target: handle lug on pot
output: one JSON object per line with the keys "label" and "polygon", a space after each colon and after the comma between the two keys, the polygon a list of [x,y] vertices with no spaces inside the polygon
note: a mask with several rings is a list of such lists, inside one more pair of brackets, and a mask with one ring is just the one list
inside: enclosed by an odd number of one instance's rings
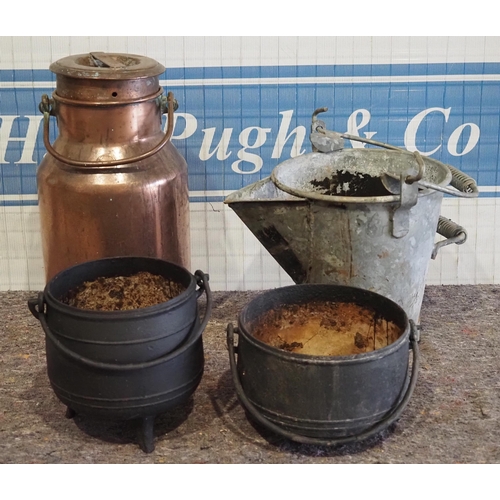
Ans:
{"label": "handle lug on pot", "polygon": [[420,325],[416,325],[414,321],[410,319],[409,321],[410,325],[410,341],[419,343],[421,339],[421,327]]}
{"label": "handle lug on pot", "polygon": [[227,333],[227,345],[229,350],[229,346],[231,346],[234,352],[238,354],[238,345],[234,343],[234,336],[235,332],[237,335],[238,331],[238,327],[234,327],[232,323],[228,323],[226,331]]}
{"label": "handle lug on pot", "polygon": [[200,270],[195,271],[195,276],[197,284],[200,288],[198,289],[196,293],[198,298],[202,295],[208,284],[209,279],[209,275]]}
{"label": "handle lug on pot", "polygon": [[44,296],[43,292],[39,292],[39,293],[36,299],[34,298],[28,300],[28,307],[33,316],[37,319],[40,319],[40,314],[44,314],[45,312],[45,305]]}

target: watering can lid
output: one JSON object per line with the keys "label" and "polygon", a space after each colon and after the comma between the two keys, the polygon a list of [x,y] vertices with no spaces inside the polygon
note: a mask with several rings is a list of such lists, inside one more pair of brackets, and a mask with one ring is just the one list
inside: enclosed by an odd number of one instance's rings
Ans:
{"label": "watering can lid", "polygon": [[50,65],[49,69],[56,74],[74,78],[89,79],[125,80],[157,76],[163,73],[166,68],[154,59],[144,56],[132,54],[96,52],[92,52],[87,54],[82,54],[72,55],[58,60]]}

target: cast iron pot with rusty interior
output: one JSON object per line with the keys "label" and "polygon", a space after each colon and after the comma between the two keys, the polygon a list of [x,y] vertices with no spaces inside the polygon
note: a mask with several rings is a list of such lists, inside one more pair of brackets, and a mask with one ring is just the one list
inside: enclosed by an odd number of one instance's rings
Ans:
{"label": "cast iron pot with rusty interior", "polygon": [[[419,362],[418,333],[414,323],[400,306],[382,295],[355,287],[326,284],[302,284],[275,289],[262,294],[247,304],[239,315],[237,329],[230,323],[227,329],[227,340],[232,376],[238,397],[251,419],[276,434],[300,443],[333,446],[362,441],[378,434],[399,419],[410,399],[416,384]],[[410,349],[413,353],[410,371]]]}
{"label": "cast iron pot with rusty interior", "polygon": [[[199,385],[204,369],[204,360],[202,335],[211,313],[212,301],[207,275],[200,270],[193,275],[183,268],[170,262],[146,257],[116,257],[79,264],[57,274],[46,286],[36,299],[30,299],[28,305],[31,312],[40,322],[45,334],[48,377],[55,394],[68,408],[67,416],[78,414],[117,420],[141,419],[142,423],[140,442],[143,451],[150,452],[154,449],[154,417],[187,401]],[[146,271],[183,284],[184,292],[162,304],[133,310],[115,311],[95,311],[79,309],[62,302],[68,293],[82,283],[99,277],[130,276],[141,271]],[[204,292],[206,296],[204,316],[200,319],[197,300]]]}

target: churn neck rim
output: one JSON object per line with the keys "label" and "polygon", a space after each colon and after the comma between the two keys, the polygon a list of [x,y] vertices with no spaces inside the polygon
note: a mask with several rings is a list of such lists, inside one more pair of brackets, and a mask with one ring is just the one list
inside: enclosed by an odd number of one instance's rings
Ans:
{"label": "churn neck rim", "polygon": [[91,53],[73,55],[60,59],[50,65],[49,70],[58,75],[62,75],[75,78],[90,79],[123,80],[152,77],[162,74],[166,68],[154,59],[140,55],[120,53],[90,52]]}

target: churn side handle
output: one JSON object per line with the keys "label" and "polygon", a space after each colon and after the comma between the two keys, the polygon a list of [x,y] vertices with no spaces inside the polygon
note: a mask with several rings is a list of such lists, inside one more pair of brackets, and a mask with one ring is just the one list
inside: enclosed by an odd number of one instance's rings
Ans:
{"label": "churn side handle", "polygon": [[[49,123],[51,112],[51,103],[47,94],[43,94],[39,107],[44,116],[44,129],[43,138],[45,147],[49,153],[58,160],[66,164],[77,167],[112,167],[134,163],[148,158],[155,154],[165,146],[172,136],[174,123],[174,113],[177,104],[175,100],[172,92],[168,92],[167,97],[167,107],[168,111],[167,118],[167,130],[162,140],[151,150],[136,156],[117,160],[103,161],[85,161],[73,160],[62,155],[56,151],[50,143],[49,136]],[[160,104],[163,108],[163,104],[160,100]]]}

